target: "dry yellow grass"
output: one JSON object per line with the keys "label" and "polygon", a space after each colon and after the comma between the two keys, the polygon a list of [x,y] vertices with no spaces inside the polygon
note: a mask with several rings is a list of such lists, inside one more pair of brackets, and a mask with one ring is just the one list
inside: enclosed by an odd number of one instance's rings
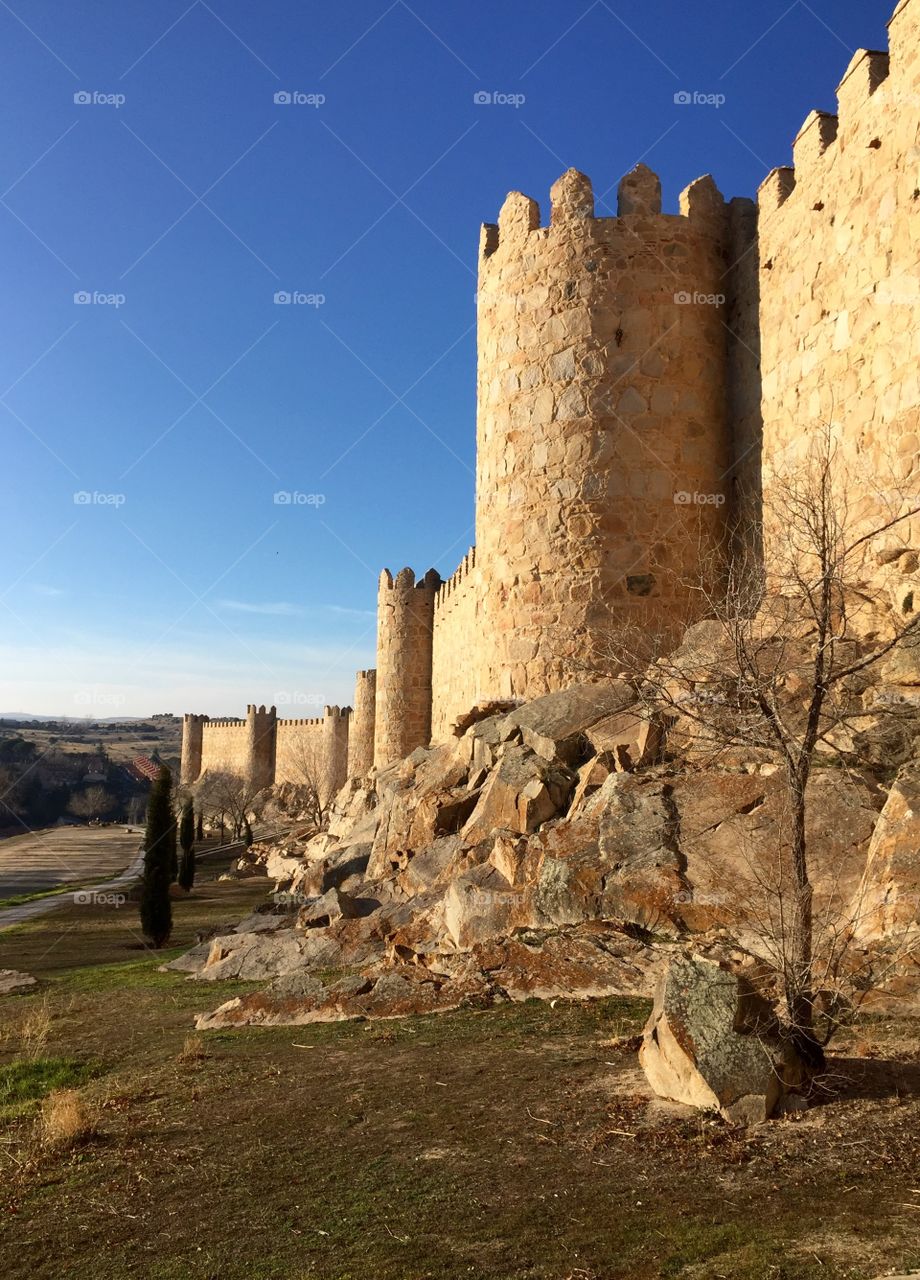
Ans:
{"label": "dry yellow grass", "polygon": [[40,1117],[41,1140],[44,1146],[57,1150],[67,1149],[93,1136],[97,1128],[94,1114],[77,1089],[59,1089],[52,1092],[43,1102]]}
{"label": "dry yellow grass", "polygon": [[48,998],[46,995],[43,1000],[30,1008],[21,1025],[19,1035],[23,1055],[30,1058],[36,1058],[43,1053],[51,1031],[52,1019]]}
{"label": "dry yellow grass", "polygon": [[203,1037],[196,1035],[188,1035],[176,1059],[181,1063],[197,1062],[207,1058]]}

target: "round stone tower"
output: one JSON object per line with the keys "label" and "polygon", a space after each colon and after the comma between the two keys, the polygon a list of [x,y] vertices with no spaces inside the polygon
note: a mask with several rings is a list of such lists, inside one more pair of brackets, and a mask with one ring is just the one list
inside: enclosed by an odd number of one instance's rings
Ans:
{"label": "round stone tower", "polygon": [[276,757],[276,733],[277,715],[275,707],[256,706],[252,704],[247,706],[246,731],[246,749],[244,775],[250,788],[255,792],[271,786],[274,781]]}
{"label": "round stone tower", "polygon": [[180,766],[180,785],[190,785],[197,781],[201,773],[203,749],[203,726],[210,718],[206,715],[186,713],[183,718]]}
{"label": "round stone tower", "polygon": [[346,781],[351,713],[351,707],[326,706],[324,710],[323,729],[323,802],[330,802]]}
{"label": "round stone tower", "polygon": [[412,569],[404,568],[393,578],[388,569],[383,570],[379,581],[374,765],[380,767],[407,756],[419,746],[428,746],[431,736],[432,708],[432,641],[435,597],[441,582],[439,574],[432,568],[418,584]]}
{"label": "round stone tower", "polygon": [[347,773],[349,777],[363,777],[374,765],[375,704],[376,694],[376,669],[359,670],[356,674],[353,715],[349,732]]}
{"label": "round stone tower", "polygon": [[581,677],[609,647],[616,623],[631,619],[652,635],[685,616],[701,550],[723,536],[729,460],[724,279],[729,262],[726,205],[710,177],[699,179],[681,195],[681,215],[662,215],[659,179],[641,165],[619,184],[619,216],[596,218],[590,179],[571,169],[552,188],[550,226],[541,228],[537,203],[518,192],[508,195],[496,226],[483,227],[479,271],[476,555],[482,573],[480,697],[533,697]]}

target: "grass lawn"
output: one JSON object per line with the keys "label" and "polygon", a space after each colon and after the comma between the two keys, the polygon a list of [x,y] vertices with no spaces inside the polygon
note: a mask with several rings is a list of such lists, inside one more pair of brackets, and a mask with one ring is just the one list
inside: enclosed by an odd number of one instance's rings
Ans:
{"label": "grass lawn", "polygon": [[[74,908],[0,934],[0,967],[22,968],[45,980],[42,990],[1,1000],[0,1107],[6,1080],[11,1094],[0,1114],[0,1249],[4,1277],[172,1280],[602,1280],[663,1277],[800,1280],[874,1276],[920,1264],[920,1101],[904,1093],[920,1070],[915,1029],[880,1019],[860,1033],[901,1058],[897,1070],[868,1063],[861,1086],[804,1115],[744,1132],[647,1100],[633,1050],[617,1039],[639,1030],[649,1007],[642,1001],[530,1003],[395,1021],[208,1033],[188,1045],[193,1011],[209,1008],[252,984],[200,984],[156,970],[162,958],[140,949],[134,905],[119,909]],[[265,897],[265,881],[217,884],[212,878],[175,907],[174,954],[195,941],[196,931],[232,921]],[[61,1154],[41,1149],[33,1135],[41,1094],[60,1083],[76,1084],[98,1119],[96,1137]]]}

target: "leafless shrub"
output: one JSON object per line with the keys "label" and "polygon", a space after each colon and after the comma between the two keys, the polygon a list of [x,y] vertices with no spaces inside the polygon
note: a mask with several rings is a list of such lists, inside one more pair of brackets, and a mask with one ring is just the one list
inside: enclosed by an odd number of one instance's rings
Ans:
{"label": "leafless shrub", "polygon": [[667,717],[670,748],[702,768],[743,755],[777,771],[785,787],[773,860],[750,862],[747,883],[729,885],[739,916],[775,969],[789,1034],[808,1063],[823,1065],[823,1047],[839,1025],[917,945],[912,937],[892,942],[888,956],[862,954],[855,942],[863,906],[857,897],[841,908],[841,894],[823,893],[824,907],[816,914],[814,882],[821,847],[808,834],[813,769],[822,759],[853,771],[863,766],[866,743],[900,721],[916,732],[914,708],[865,701],[880,663],[920,637],[920,618],[909,592],[894,610],[878,567],[906,550],[906,530],[920,508],[897,480],[884,488],[847,468],[829,428],[811,437],[798,462],[774,469],[764,521],[765,561],[730,554],[730,547],[757,545],[754,530],[736,529],[724,548],[701,548],[699,574],[679,592],[692,602],[687,613],[705,620],[675,649],[635,621],[611,627],[604,657],[607,674],[623,674],[633,682],[644,712]]}

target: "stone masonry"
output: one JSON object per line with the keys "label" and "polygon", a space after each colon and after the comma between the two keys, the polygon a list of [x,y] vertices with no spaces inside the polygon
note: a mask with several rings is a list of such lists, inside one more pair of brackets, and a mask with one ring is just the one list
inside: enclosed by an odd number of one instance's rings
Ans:
{"label": "stone masonry", "polygon": [[351,708],[325,707],[323,718],[278,720],[276,708],[249,705],[246,720],[212,720],[202,715],[185,715],[183,725],[180,784],[191,787],[208,773],[229,772],[245,779],[248,789],[254,793],[275,783],[288,782],[315,787],[325,804],[344,783],[348,774],[349,727],[352,715]]}
{"label": "stone masonry", "polygon": [[[770,480],[779,455],[802,448],[818,427],[831,425],[845,457],[902,486],[920,470],[920,0],[900,0],[890,23],[890,51],[858,51],[838,87],[838,112],[812,111],[794,142],[794,166],[772,171],[757,200],[724,200],[708,176],[683,191],[677,216],[662,214],[660,180],[642,164],[621,180],[617,217],[596,217],[591,180],[570,169],[552,187],[547,227],[535,201],[517,191],[508,195],[496,223],[483,226],[479,255],[476,542],[452,577],[383,571],[378,594],[377,669],[359,675],[346,765],[339,736],[319,735],[336,761],[322,776],[357,775],[448,737],[455,721],[479,703],[532,698],[583,678],[614,624],[631,621],[654,648],[692,617],[691,582],[704,554],[723,543],[727,515],[746,502],[769,543]],[[245,723],[186,716],[183,733],[183,782],[218,762],[268,775],[270,751],[253,745],[252,707]],[[874,556],[895,573],[894,603],[904,613],[920,602],[920,524],[912,522]],[[871,488],[851,496],[869,505],[880,498]]]}
{"label": "stone masonry", "polygon": [[[793,146],[794,168],[776,168],[761,185],[759,231],[764,493],[769,517],[770,474],[780,455],[787,466],[819,424],[830,424],[844,462],[857,475],[872,475],[876,492],[849,495],[867,500],[877,518],[878,502],[918,504],[920,473],[920,2],[902,0],[890,22],[890,52],[858,50],[837,87],[838,113],[813,111],[804,122]],[[892,564],[894,595],[900,613],[909,613],[920,596],[917,573],[920,527],[905,521],[889,544],[874,549],[878,561]]]}

